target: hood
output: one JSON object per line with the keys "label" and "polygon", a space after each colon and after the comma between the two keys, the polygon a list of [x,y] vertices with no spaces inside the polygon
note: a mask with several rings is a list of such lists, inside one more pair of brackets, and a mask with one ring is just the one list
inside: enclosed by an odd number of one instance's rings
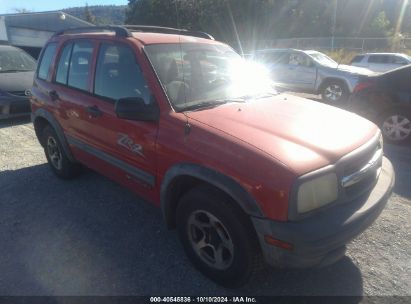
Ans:
{"label": "hood", "polygon": [[366,68],[359,67],[347,65],[339,65],[338,68],[338,70],[355,74],[364,75],[370,75],[375,74],[374,72]]}
{"label": "hood", "polygon": [[379,132],[377,126],[365,119],[352,113],[303,98],[282,94],[274,97],[245,103],[232,103],[219,106],[214,108],[191,112],[187,112],[187,116],[193,120],[226,133],[268,154],[292,170],[297,174],[301,175],[328,165],[334,163],[343,156],[361,146],[373,138]]}
{"label": "hood", "polygon": [[4,73],[0,73],[0,90],[5,91],[24,91],[27,89],[31,89],[33,84],[34,72],[35,71],[27,71],[23,72],[16,72]]}

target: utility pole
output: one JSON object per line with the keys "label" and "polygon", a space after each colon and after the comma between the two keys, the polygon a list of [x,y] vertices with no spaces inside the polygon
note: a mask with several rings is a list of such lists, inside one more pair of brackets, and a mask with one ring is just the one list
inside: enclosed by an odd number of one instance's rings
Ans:
{"label": "utility pole", "polygon": [[336,24],[337,14],[338,4],[338,0],[334,0],[334,11],[332,21],[332,36],[331,47],[332,51],[334,51],[335,45],[335,40]]}

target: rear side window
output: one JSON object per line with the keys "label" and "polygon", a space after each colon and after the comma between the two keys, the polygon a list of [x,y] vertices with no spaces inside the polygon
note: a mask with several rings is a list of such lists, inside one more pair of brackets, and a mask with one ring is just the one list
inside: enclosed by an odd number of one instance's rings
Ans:
{"label": "rear side window", "polygon": [[260,52],[262,53],[257,53],[256,58],[259,61],[263,63],[276,64],[288,64],[289,58],[288,53],[286,52]]}
{"label": "rear side window", "polygon": [[137,64],[134,52],[129,47],[121,45],[102,44],[99,53],[96,71],[95,86],[94,93],[99,96],[106,97],[113,100],[117,100],[121,98],[134,97],[141,97],[147,105],[151,102],[151,95],[139,65]]}
{"label": "rear side window", "polygon": [[383,55],[371,55],[368,60],[369,63],[377,63],[384,64],[389,63],[389,57],[391,56]]}
{"label": "rear side window", "polygon": [[59,83],[63,84],[67,84],[68,75],[70,60],[71,53],[73,45],[74,44],[69,44],[64,47],[64,48],[61,54],[58,64],[56,78],[56,82]]}
{"label": "rear side window", "polygon": [[76,42],[73,47],[71,57],[68,74],[68,84],[69,86],[83,90],[87,90],[88,86],[90,71],[91,60],[92,60],[93,47],[92,43],[88,42]]}
{"label": "rear side window", "polygon": [[51,43],[46,46],[46,47],[41,58],[38,70],[38,78],[45,80],[48,78],[48,74],[49,72],[50,66],[54,57],[57,45],[56,43]]}
{"label": "rear side window", "polygon": [[352,63],[358,63],[362,61],[364,57],[365,56],[360,55],[359,56],[355,56],[351,62]]}

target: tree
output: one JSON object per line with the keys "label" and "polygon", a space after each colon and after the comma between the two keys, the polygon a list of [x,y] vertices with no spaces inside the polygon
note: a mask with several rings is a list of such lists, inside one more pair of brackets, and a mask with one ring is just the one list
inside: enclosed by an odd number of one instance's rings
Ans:
{"label": "tree", "polygon": [[84,9],[84,17],[85,21],[90,22],[88,23],[96,24],[96,17],[90,12],[87,2]]}
{"label": "tree", "polygon": [[16,8],[13,10],[17,13],[28,13],[32,12],[32,11],[25,8]]}
{"label": "tree", "polygon": [[380,11],[375,17],[372,21],[370,25],[368,33],[373,36],[381,37],[382,36],[386,36],[389,34],[390,26],[390,22],[387,17],[385,11]]}

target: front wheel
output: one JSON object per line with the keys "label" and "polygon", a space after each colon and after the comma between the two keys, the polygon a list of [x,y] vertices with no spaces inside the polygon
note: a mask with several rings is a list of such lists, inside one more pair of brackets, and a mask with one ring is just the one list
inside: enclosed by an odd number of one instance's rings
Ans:
{"label": "front wheel", "polygon": [[322,86],[321,95],[324,102],[329,104],[332,105],[337,105],[343,102],[347,101],[349,93],[349,92],[346,86],[343,82],[336,80],[332,80],[334,81],[329,81]]}
{"label": "front wheel", "polygon": [[381,116],[379,120],[379,125],[382,131],[383,136],[388,142],[400,144],[407,142],[411,139],[411,113],[406,111],[400,110],[392,110]]}
{"label": "front wheel", "polygon": [[252,275],[258,270],[262,263],[258,242],[247,217],[242,212],[231,206],[228,197],[213,189],[206,187],[200,187],[192,190],[182,197],[179,203],[177,211],[177,224],[179,236],[187,256],[199,271],[219,284],[226,287],[237,287],[246,283]]}

